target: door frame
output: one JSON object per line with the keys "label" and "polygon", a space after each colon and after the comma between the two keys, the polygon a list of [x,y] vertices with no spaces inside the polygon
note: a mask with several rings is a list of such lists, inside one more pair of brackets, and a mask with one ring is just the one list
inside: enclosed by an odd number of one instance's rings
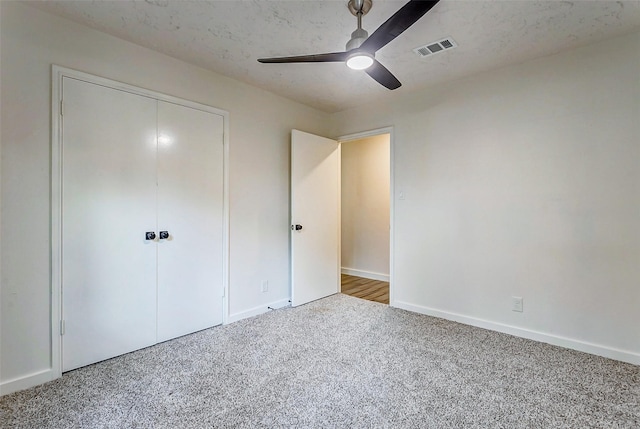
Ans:
{"label": "door frame", "polygon": [[51,372],[51,380],[62,376],[62,337],[61,333],[63,316],[62,301],[62,214],[62,158],[63,136],[62,122],[63,106],[63,78],[70,78],[158,100],[176,104],[223,116],[223,275],[223,287],[222,324],[228,323],[229,297],[229,150],[229,112],[203,104],[172,96],[56,65],[52,65],[51,122],[51,189],[50,240],[51,244],[50,255],[50,284],[51,348],[50,352]]}
{"label": "door frame", "polygon": [[[339,188],[340,192],[339,201],[339,251],[339,269],[341,273],[342,254],[341,253],[341,227],[342,223],[341,208],[341,172],[342,164],[341,160],[342,152],[342,143],[385,134],[389,134],[389,152],[390,191],[389,195],[390,209],[389,250],[389,306],[395,306],[394,293],[395,273],[394,264],[394,259],[395,239],[394,241],[395,199],[394,151],[395,146],[394,141],[394,126],[389,126],[345,135],[336,138],[339,145]],[[341,291],[340,283],[337,290]]]}

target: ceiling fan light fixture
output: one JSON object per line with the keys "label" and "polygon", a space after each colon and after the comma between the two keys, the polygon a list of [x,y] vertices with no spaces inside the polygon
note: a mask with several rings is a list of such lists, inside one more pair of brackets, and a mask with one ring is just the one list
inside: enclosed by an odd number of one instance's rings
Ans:
{"label": "ceiling fan light fixture", "polygon": [[374,57],[370,54],[365,52],[357,52],[349,57],[346,61],[346,65],[350,68],[356,70],[363,70],[368,68],[372,65],[374,61]]}
{"label": "ceiling fan light fixture", "polygon": [[318,63],[345,62],[350,69],[365,70],[370,77],[383,86],[390,90],[395,90],[401,86],[400,81],[386,68],[379,62],[375,60],[375,53],[392,41],[415,23],[441,0],[410,0],[388,19],[377,28],[371,36],[362,27],[362,16],[366,14],[371,6],[372,0],[349,0],[349,9],[357,18],[357,28],[352,34],[351,39],[347,42],[345,51],[317,54],[285,57],[265,58],[257,59],[261,63]]}

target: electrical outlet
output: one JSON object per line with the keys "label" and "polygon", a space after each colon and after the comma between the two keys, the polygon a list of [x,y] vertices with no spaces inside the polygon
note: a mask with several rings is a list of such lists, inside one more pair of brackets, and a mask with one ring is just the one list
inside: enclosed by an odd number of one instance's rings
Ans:
{"label": "electrical outlet", "polygon": [[261,286],[261,292],[268,292],[268,280],[263,280]]}
{"label": "electrical outlet", "polygon": [[522,297],[512,296],[512,311],[517,312],[523,312],[523,299]]}

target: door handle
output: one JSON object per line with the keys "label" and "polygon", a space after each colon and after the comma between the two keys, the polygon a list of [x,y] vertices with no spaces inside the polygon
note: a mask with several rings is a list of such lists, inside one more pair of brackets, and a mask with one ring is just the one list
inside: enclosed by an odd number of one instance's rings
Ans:
{"label": "door handle", "polygon": [[292,230],[299,231],[303,229],[302,225],[296,224],[297,225],[292,225],[291,228]]}
{"label": "door handle", "polygon": [[159,238],[162,239],[168,239],[170,235],[168,231],[160,231],[159,234]]}
{"label": "door handle", "polygon": [[155,232],[151,231],[152,232],[146,232],[145,235],[145,240],[153,240],[157,237],[156,236]]}

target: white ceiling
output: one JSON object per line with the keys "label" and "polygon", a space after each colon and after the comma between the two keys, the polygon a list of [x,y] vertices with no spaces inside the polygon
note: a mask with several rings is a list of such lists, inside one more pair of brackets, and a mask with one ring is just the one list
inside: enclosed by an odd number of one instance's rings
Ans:
{"label": "white ceiling", "polygon": [[[585,0],[565,1],[537,1],[525,0],[491,1],[443,0],[413,26],[378,52],[375,56],[403,83],[402,87],[392,92],[379,85],[364,73],[351,70],[341,63],[309,64],[259,64],[256,58],[342,51],[356,25],[356,19],[348,11],[345,0],[273,0],[181,1],[177,0],[113,1],[50,1],[30,3],[39,8],[168,55],[256,86],[328,112],[338,111],[365,103],[382,102],[393,93],[406,93],[466,76],[640,30],[640,1]],[[373,0],[373,8],[363,19],[363,27],[371,33],[406,2],[396,0]],[[452,37],[460,47],[432,56],[420,59],[411,49],[445,37]]]}

